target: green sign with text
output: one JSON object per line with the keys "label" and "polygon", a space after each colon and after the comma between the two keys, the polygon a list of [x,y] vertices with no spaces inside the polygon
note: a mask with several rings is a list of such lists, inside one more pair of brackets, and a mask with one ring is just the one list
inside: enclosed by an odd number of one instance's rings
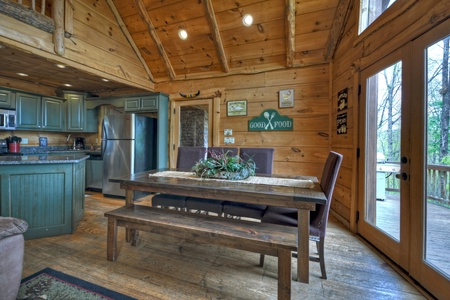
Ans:
{"label": "green sign with text", "polygon": [[248,124],[248,131],[282,131],[293,130],[293,119],[286,116],[281,116],[276,110],[270,109],[261,113],[261,115],[250,120]]}

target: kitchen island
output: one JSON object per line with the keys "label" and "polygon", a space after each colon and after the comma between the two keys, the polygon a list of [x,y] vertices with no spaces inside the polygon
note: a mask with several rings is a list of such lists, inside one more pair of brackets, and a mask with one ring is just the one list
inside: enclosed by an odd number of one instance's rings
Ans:
{"label": "kitchen island", "polygon": [[28,222],[29,226],[28,230],[24,235],[26,239],[30,239],[64,234],[73,233],[81,221],[84,215],[85,163],[89,156],[84,153],[68,153],[66,154],[55,154],[11,156],[0,156],[0,215],[22,218]]}

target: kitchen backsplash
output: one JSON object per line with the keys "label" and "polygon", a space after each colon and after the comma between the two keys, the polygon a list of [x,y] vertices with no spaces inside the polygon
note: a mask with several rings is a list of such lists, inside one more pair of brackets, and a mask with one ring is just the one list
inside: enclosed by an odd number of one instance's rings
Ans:
{"label": "kitchen backsplash", "polygon": [[[54,132],[47,132],[25,131],[0,131],[0,139],[4,139],[10,136],[17,136],[28,139],[28,144],[21,143],[23,147],[31,146],[39,146],[39,137],[47,137],[47,144],[49,147],[54,146],[73,146],[73,139],[77,137],[81,137],[85,138],[85,143],[86,149],[92,145],[96,147],[100,146],[101,136],[97,133],[78,133],[74,132],[68,133]],[[69,142],[67,141],[69,133],[70,134]]]}

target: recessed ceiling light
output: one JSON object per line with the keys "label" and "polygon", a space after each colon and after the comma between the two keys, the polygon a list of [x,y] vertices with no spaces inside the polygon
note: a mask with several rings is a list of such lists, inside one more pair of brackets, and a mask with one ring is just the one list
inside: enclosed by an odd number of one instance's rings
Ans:
{"label": "recessed ceiling light", "polygon": [[105,82],[109,82],[109,80],[105,78],[100,79]]}
{"label": "recessed ceiling light", "polygon": [[66,66],[62,64],[55,64],[55,66],[59,67],[57,68],[62,68],[62,69],[66,68]]}
{"label": "recessed ceiling light", "polygon": [[70,84],[64,84],[64,86],[68,87],[72,87],[72,85]]}
{"label": "recessed ceiling light", "polygon": [[19,73],[21,72],[15,74],[17,74],[17,75],[25,77],[29,75],[25,73]]}
{"label": "recessed ceiling light", "polygon": [[187,39],[188,35],[187,31],[184,29],[179,29],[178,31],[178,35],[180,39],[185,40]]}
{"label": "recessed ceiling light", "polygon": [[253,21],[253,19],[252,15],[248,14],[245,14],[243,17],[242,21],[244,26],[248,27],[252,25]]}

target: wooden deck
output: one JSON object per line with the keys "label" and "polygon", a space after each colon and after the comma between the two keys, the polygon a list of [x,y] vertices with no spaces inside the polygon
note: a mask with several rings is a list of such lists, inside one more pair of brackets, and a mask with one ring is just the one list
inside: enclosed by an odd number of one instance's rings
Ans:
{"label": "wooden deck", "polygon": [[[139,299],[277,299],[277,262],[275,257],[266,257],[266,262],[263,268],[258,267],[259,255],[249,252],[190,242],[156,234],[141,232],[141,244],[137,247],[132,247],[124,242],[124,230],[119,230],[119,250],[126,248],[115,263],[106,259],[106,219],[103,214],[124,204],[124,200],[105,198],[100,194],[89,193],[93,195],[86,198],[86,210],[84,219],[74,234],[25,241],[24,277],[32,274],[46,267],[52,268]],[[426,299],[415,287],[410,284],[364,243],[331,217],[329,224],[325,249],[328,280],[321,279],[319,264],[311,262],[310,285],[292,281],[292,299]],[[293,275],[296,267],[296,260],[292,259]],[[311,252],[315,251],[315,245],[311,243]]]}
{"label": "wooden deck", "polygon": [[[426,257],[428,262],[436,268],[450,276],[450,257],[448,254],[448,249],[450,249],[450,209],[436,204],[428,203],[427,208],[427,238]],[[384,201],[377,201],[377,216],[376,221],[379,228],[388,233],[396,239],[400,239],[400,232],[399,221],[400,209],[399,196],[398,195],[387,194],[387,199]]]}

